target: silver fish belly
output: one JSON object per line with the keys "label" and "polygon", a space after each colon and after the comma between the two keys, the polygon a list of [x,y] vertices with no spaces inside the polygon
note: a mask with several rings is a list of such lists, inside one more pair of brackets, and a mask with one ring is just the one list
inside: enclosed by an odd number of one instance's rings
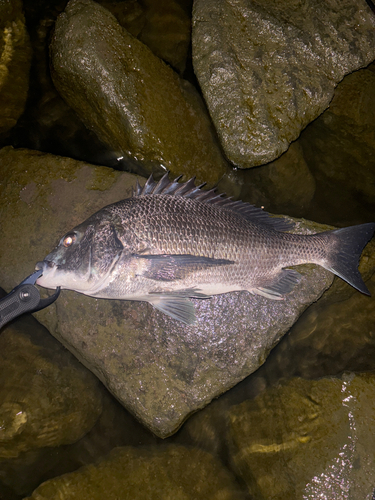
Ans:
{"label": "silver fish belly", "polygon": [[185,183],[171,182],[166,174],[159,182],[149,179],[143,187],[137,185],[132,197],[104,207],[64,236],[56,247],[36,268],[44,271],[37,284],[49,288],[61,287],[99,298],[149,301],[156,308],[176,319],[191,325],[196,319],[191,297],[207,298],[213,295],[243,290],[279,301],[294,288],[300,277],[298,272],[287,267],[308,263],[318,264],[336,274],[363,293],[370,294],[357,268],[362,250],[375,232],[375,224],[371,223],[310,235],[290,234],[286,232],[292,225],[283,219],[269,216],[266,212],[249,204],[231,200],[195,185],[193,179]]}

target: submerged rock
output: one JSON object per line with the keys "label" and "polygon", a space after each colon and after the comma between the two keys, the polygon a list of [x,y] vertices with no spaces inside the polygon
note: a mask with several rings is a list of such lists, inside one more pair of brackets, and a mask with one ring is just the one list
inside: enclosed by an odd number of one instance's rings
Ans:
{"label": "submerged rock", "polygon": [[[263,363],[272,348],[292,325],[307,306],[316,300],[332,282],[334,275],[317,266],[308,265],[298,267],[302,274],[302,280],[285,301],[275,301],[241,292],[219,295],[207,300],[194,299],[198,320],[196,325],[188,326],[172,319],[143,302],[96,299],[70,291],[64,291],[53,305],[37,313],[37,318],[92,371],[97,375],[121,403],[158,436],[165,437],[175,432],[187,417],[254,371]],[[129,197],[136,180],[132,175],[67,159],[30,151],[5,148],[0,153],[0,165],[5,183],[1,196],[0,215],[3,222],[3,237],[0,242],[0,279],[9,290],[33,270],[35,263],[47,255],[64,233],[107,204]],[[312,223],[297,221],[295,231],[302,233],[321,231],[326,227]],[[28,253],[25,261],[25,247]]]}
{"label": "submerged rock", "polygon": [[[337,280],[330,289],[319,302],[312,305],[302,316],[272,354],[268,367],[269,379],[281,377],[297,375],[309,378],[314,378],[326,375],[336,375],[344,371],[356,371],[373,370],[375,353],[375,333],[374,329],[375,315],[375,275],[366,284],[373,297],[369,297],[355,293],[345,287]],[[365,261],[367,252],[371,249],[371,272],[375,267],[375,243],[370,243],[367,247],[361,263]],[[366,270],[362,267],[362,275],[366,277]]]}
{"label": "submerged rock", "polygon": [[76,442],[93,427],[102,410],[102,400],[100,386],[97,379],[86,369],[58,342],[53,338],[45,328],[34,320],[27,320],[23,318],[9,325],[2,330],[0,337],[0,460],[18,457],[21,453],[39,448],[57,446]]}
{"label": "submerged rock", "polygon": [[28,89],[29,73],[31,58],[31,47],[25,23],[25,19],[22,10],[22,4],[21,0],[12,0],[11,2],[5,1],[0,1],[0,134],[4,133],[13,127],[24,110]]}
{"label": "submerged rock", "polygon": [[148,169],[170,170],[174,174],[186,173],[190,176],[196,175],[198,179],[215,184],[227,170],[227,164],[223,157],[201,97],[190,83],[179,78],[173,70],[152,53],[150,49],[121,27],[109,11],[90,0],[71,0],[64,12],[57,19],[53,39],[50,47],[53,81],[60,94],[77,113],[85,124],[97,134],[99,138],[121,157],[138,162]]}
{"label": "submerged rock", "polygon": [[114,449],[111,453],[95,464],[83,467],[77,471],[45,482],[35,490],[29,499],[47,500],[74,500],[100,500],[104,499],[113,500],[119,499],[148,500],[172,499],[179,500],[243,500],[247,497],[231,474],[218,460],[208,453],[196,449],[179,446],[164,446],[157,448],[136,448],[126,447]]}
{"label": "submerged rock", "polygon": [[[43,481],[55,466],[60,473],[65,467],[57,464],[61,458],[61,448],[67,449],[70,444],[75,443],[92,429],[102,411],[102,397],[105,390],[91,372],[84,368],[45,328],[29,315],[18,319],[2,329],[0,337],[0,497],[12,499],[28,494]],[[7,295],[0,288],[0,297]]]}
{"label": "submerged rock", "polygon": [[233,408],[230,413],[230,438],[234,464],[255,500],[262,499],[285,500],[286,498],[315,500],[319,498],[348,500],[353,498],[371,500],[375,482],[374,461],[375,439],[375,418],[373,412],[373,402],[375,395],[375,380],[373,374],[364,375],[344,374],[341,379],[329,378],[312,381],[297,378],[268,389],[262,394]]}
{"label": "submerged rock", "polygon": [[[375,92],[375,73],[373,64],[367,68],[346,76],[337,87],[333,98],[328,109],[303,132],[299,141],[302,147],[305,159],[315,177],[321,199],[325,199],[325,210],[329,212],[333,220],[337,219],[353,221],[353,212],[366,213],[369,221],[373,220],[375,209],[374,162],[375,152],[375,132],[373,124],[373,117],[375,113],[375,105],[373,97]],[[340,193],[341,204],[336,205],[330,200],[332,192]]]}
{"label": "submerged rock", "polygon": [[227,157],[235,164],[243,168],[253,167],[273,160],[286,150],[291,141],[297,138],[304,127],[326,109],[333,95],[334,88],[345,75],[370,63],[375,57],[375,17],[365,0],[297,1],[195,0],[193,12],[193,58],[194,68],[215,126]]}

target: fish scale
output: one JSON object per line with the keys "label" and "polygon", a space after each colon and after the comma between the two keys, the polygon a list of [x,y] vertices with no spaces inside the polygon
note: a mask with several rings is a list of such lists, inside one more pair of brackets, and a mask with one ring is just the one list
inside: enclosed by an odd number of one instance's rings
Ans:
{"label": "fish scale", "polygon": [[[181,254],[203,255],[207,257],[233,260],[237,263],[219,271],[223,274],[227,270],[250,284],[255,271],[259,269],[261,275],[270,270],[267,266],[257,266],[258,259],[262,263],[269,259],[272,270],[281,257],[281,267],[298,264],[300,260],[304,262],[322,259],[324,255],[323,247],[324,239],[319,237],[314,244],[309,237],[280,233],[253,223],[232,212],[221,209],[221,213],[213,206],[183,198],[173,198],[168,195],[154,195],[152,199],[148,198],[136,200],[136,206],[132,211],[134,219],[144,221],[150,233],[148,242],[150,253],[155,254],[170,254],[174,252]],[[144,227],[136,234],[141,239],[145,240]],[[173,243],[177,242],[177,249]],[[123,205],[122,209],[127,210]]]}
{"label": "fish scale", "polygon": [[43,269],[43,274],[38,280],[39,285],[54,288],[58,286],[99,298],[147,301],[157,308],[175,319],[191,324],[196,320],[191,297],[206,298],[217,294],[243,290],[275,300],[284,299],[301,278],[297,271],[288,267],[306,263],[318,264],[339,276],[363,293],[369,294],[357,268],[361,252],[375,231],[375,224],[371,223],[310,235],[291,234],[286,232],[292,226],[286,219],[274,217],[249,204],[231,200],[194,184],[194,178],[185,183],[171,181],[166,174],[158,183],[150,177],[143,188],[137,183],[133,196],[103,208],[64,236],[58,245],[36,268]]}

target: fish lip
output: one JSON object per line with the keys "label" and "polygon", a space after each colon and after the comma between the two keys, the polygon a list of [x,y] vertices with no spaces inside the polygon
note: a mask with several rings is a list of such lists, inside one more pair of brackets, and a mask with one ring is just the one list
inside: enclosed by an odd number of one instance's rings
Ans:
{"label": "fish lip", "polygon": [[40,261],[36,263],[35,268],[36,271],[42,270],[43,272],[44,268],[44,261]]}
{"label": "fish lip", "polygon": [[59,266],[53,262],[51,261],[44,260],[36,263],[35,268],[36,271],[40,270],[45,271],[49,269],[58,268]]}
{"label": "fish lip", "polygon": [[35,267],[36,271],[41,270],[42,272],[41,276],[36,280],[36,284],[40,286],[46,287],[48,288],[48,285],[46,286],[46,280],[49,280],[54,277],[55,274],[59,266],[55,264],[55,263],[51,261],[44,260],[36,263]]}

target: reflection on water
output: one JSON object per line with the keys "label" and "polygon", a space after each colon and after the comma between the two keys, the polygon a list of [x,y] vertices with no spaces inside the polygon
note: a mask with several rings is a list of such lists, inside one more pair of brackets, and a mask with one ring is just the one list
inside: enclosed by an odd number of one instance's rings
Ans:
{"label": "reflection on water", "polygon": [[[194,447],[213,454],[223,466],[227,466],[238,482],[231,495],[214,498],[247,498],[247,490],[241,469],[236,466],[228,431],[229,416],[233,408],[246,401],[251,401],[294,376],[317,381],[320,377],[340,375],[344,371],[359,372],[375,370],[375,300],[361,295],[336,278],[334,286],[341,295],[329,292],[317,303],[310,307],[271,353],[264,365],[242,382],[204,409],[191,417],[175,435],[162,442],[146,430],[103,389],[103,411],[97,422],[85,436],[73,444],[62,442],[58,448],[46,449],[42,446],[35,452],[0,462],[0,493],[9,500],[21,498],[43,481],[97,460],[117,446],[130,446],[141,449],[147,445],[162,449],[165,444]],[[277,188],[269,187],[260,167],[247,172],[234,169],[232,181],[241,185],[241,198],[247,201],[254,201],[275,213],[283,213],[337,226],[344,226],[373,220],[375,211],[375,195],[363,194],[356,183],[352,181],[353,173],[335,178],[338,170],[323,171],[318,163],[327,162],[324,147],[317,152],[312,146],[319,138],[320,142],[333,137],[331,163],[336,156],[340,157],[340,167],[354,170],[354,174],[373,183],[375,166],[371,161],[356,164],[352,154],[358,146],[347,137],[344,147],[340,146],[342,137],[337,137],[324,121],[311,124],[302,134],[297,148],[304,159],[307,175],[300,180],[300,188],[295,188],[296,197],[282,192],[290,187],[290,181],[281,182],[283,175],[269,165],[268,176],[275,175]],[[36,49],[31,76],[30,95],[26,110],[18,125],[0,143],[44,151],[118,168],[117,153],[107,150],[79,121],[54,90],[48,75],[45,40],[49,35],[55,17],[64,7],[65,2],[47,7],[48,3],[38,2],[34,10],[27,1],[25,7],[33,45]],[[344,445],[319,475],[312,478],[307,484],[302,499],[326,498],[327,490],[331,489],[333,498],[349,498],[349,473],[358,439],[353,429],[354,417],[350,410],[348,423],[354,439]],[[252,485],[255,498],[263,498],[254,477]],[[275,434],[271,441],[287,447],[281,436]],[[366,284],[374,296],[375,292],[375,278]],[[0,422],[0,440],[5,426],[6,422]],[[22,401],[14,401],[14,408],[22,407]],[[23,426],[22,411],[17,418]],[[271,450],[265,439],[264,450]],[[137,166],[132,164],[129,170],[135,172]],[[128,168],[126,162],[119,167]],[[268,438],[272,433],[272,429],[268,429]]]}

